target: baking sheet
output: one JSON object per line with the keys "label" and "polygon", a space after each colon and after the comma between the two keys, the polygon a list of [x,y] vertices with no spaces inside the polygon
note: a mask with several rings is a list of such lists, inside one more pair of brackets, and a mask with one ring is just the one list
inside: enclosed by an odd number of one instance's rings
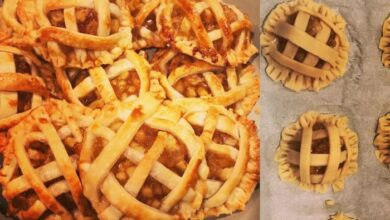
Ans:
{"label": "baking sheet", "polygon": [[[253,27],[254,36],[253,37],[254,43],[258,49],[259,47],[260,19],[259,11],[260,13],[260,0],[224,0],[224,2],[235,5],[246,14],[248,15],[252,23]],[[257,188],[253,193],[251,198],[246,207],[246,211],[236,213],[228,216],[224,216],[219,218],[210,218],[212,219],[231,220],[235,220],[239,219],[244,220],[251,220],[260,219],[260,209],[259,211],[260,203],[260,190],[258,186]],[[259,73],[260,63],[260,59],[258,55],[253,59],[253,64],[254,64],[258,73]],[[259,121],[260,118],[258,113],[253,113],[250,115],[250,119],[257,121],[256,122],[258,128],[260,124]],[[11,218],[7,218],[0,212],[0,220],[11,220]],[[260,105],[259,101],[254,109],[260,109]],[[0,4],[1,6],[2,0],[0,0]]]}
{"label": "baking sheet", "polygon": [[[382,26],[390,11],[390,2],[386,0],[321,0],[317,1],[326,4],[337,11],[346,19],[348,35],[351,45],[348,71],[344,76],[338,79],[329,86],[319,92],[293,92],[284,87],[279,83],[273,81],[265,74],[266,61],[262,56],[260,68],[262,77],[261,124],[260,130],[261,136],[261,219],[272,220],[310,220],[314,219],[325,220],[337,211],[342,211],[360,219],[375,220],[390,219],[390,172],[375,158],[373,142],[378,118],[390,110],[390,103],[388,98],[390,94],[390,70],[383,67],[381,60],[381,52],[378,48],[379,40],[382,34]],[[289,124],[296,121],[300,115],[309,110],[346,115],[349,119],[349,126],[359,135],[359,146],[358,171],[355,175],[347,177],[344,191],[337,193],[330,192],[323,194],[303,191],[297,186],[281,181],[278,176],[278,166],[274,159],[276,149],[279,144],[281,130]],[[282,0],[261,0],[260,19],[262,24],[268,14]],[[335,201],[336,205],[331,208],[326,208],[323,202],[329,198]]]}

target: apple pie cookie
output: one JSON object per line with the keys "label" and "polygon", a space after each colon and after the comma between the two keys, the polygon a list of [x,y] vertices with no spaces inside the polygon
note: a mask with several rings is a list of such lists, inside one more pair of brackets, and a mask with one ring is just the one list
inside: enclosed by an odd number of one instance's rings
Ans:
{"label": "apple pie cookie", "polygon": [[376,155],[379,160],[388,167],[389,167],[390,163],[390,113],[387,113],[387,114],[380,118],[379,118],[377,130],[377,134],[374,141],[374,144],[377,148],[375,152]]}
{"label": "apple pie cookie", "polygon": [[96,0],[80,1],[30,0],[4,0],[2,10],[3,17],[7,24],[13,29],[16,34],[13,41],[23,40],[23,43],[32,44],[43,57],[57,67],[63,67],[61,66],[86,68],[95,67],[104,64],[111,64],[115,59],[121,55],[124,50],[132,47],[131,30],[132,23],[129,11],[123,1]]}
{"label": "apple pie cookie", "polygon": [[[111,65],[106,65],[89,69],[69,68],[56,68],[56,75],[58,83],[59,84],[68,100],[74,103],[80,104],[93,107],[102,107],[103,105],[111,102],[117,100],[125,101],[136,97],[152,90],[158,90],[160,73],[152,71],[150,65],[143,56],[131,50],[126,50],[123,56],[122,56]],[[160,92],[163,92],[162,87]]]}
{"label": "apple pie cookie", "polygon": [[352,130],[348,128],[348,118],[314,112],[307,112],[300,117],[298,121],[284,128],[282,134],[280,144],[277,150],[276,156],[276,160],[279,164],[279,175],[282,180],[288,182],[298,185],[303,189],[318,192],[326,192],[330,184],[335,192],[344,190],[344,181],[347,176],[354,174],[357,170],[358,144],[358,137]]}
{"label": "apple pie cookie", "polygon": [[14,127],[9,130],[9,143],[4,151],[4,159],[0,179],[3,190],[3,196],[7,201],[9,214],[24,219],[69,219],[87,217],[93,217],[94,213],[90,207],[87,199],[83,196],[81,182],[78,176],[77,165],[82,139],[82,133],[93,121],[94,112],[89,109],[80,106],[68,104],[62,101],[50,100],[35,109],[30,114]]}
{"label": "apple pie cookie", "polygon": [[166,78],[161,79],[161,85],[165,88],[168,98],[172,99],[187,98],[192,98],[199,97],[206,100],[211,103],[222,105],[232,109],[239,115],[246,115],[250,113],[259,98],[260,88],[259,78],[253,65],[249,64],[235,67],[230,66],[224,67],[216,66],[181,53],[171,50],[160,50],[154,54],[152,61],[153,68],[160,71]]}
{"label": "apple pie cookie", "polygon": [[212,64],[222,66],[228,63],[234,67],[240,64],[247,63],[252,56],[257,53],[257,48],[252,44],[251,37],[251,23],[247,16],[234,6],[220,1],[203,0],[201,1],[188,0],[176,1],[169,0],[165,1],[154,0],[141,3],[137,0],[131,0],[129,4],[135,21],[135,27],[133,32],[135,48],[143,48],[152,46],[157,47],[167,47],[160,44],[164,40],[166,45],[177,49],[183,53],[208,62]]}
{"label": "apple pie cookie", "polygon": [[209,174],[207,178],[207,189],[205,193],[202,208],[198,213],[197,218],[201,218],[225,214],[229,214],[244,209],[246,204],[250,198],[258,182],[260,169],[259,166],[260,144],[254,122],[237,116],[223,107],[218,105],[211,105],[199,99],[177,99],[170,104],[184,110],[184,118],[191,126],[195,130],[196,135],[200,137],[205,145],[206,153],[206,161],[209,168]]}
{"label": "apple pie cookie", "polygon": [[161,105],[162,100],[156,99],[149,92],[134,100],[126,103],[115,102],[105,106],[94,122],[87,130],[80,158],[81,177],[84,188],[84,195],[90,200],[100,219],[119,219],[123,218],[142,219],[165,219],[190,218],[200,206],[202,201],[202,194],[208,171],[204,158],[205,151],[203,143],[194,133],[187,121],[182,118],[179,109],[169,108]]}
{"label": "apple pie cookie", "polygon": [[47,97],[50,95],[43,80],[38,75],[39,70],[35,64],[39,62],[32,54],[10,46],[0,45],[0,129],[12,126],[14,124],[21,118],[26,115],[29,110],[42,104],[43,97]]}
{"label": "apple pie cookie", "polygon": [[268,63],[266,70],[267,74],[275,81],[280,81],[288,88],[295,91],[308,90],[312,90],[317,91],[329,85],[333,80],[344,75],[348,60],[349,48],[349,43],[345,33],[346,22],[341,16],[326,6],[315,2],[311,0],[294,0],[289,2],[279,4],[269,15],[263,26],[263,32],[260,38],[260,44],[263,49],[263,53]]}
{"label": "apple pie cookie", "polygon": [[329,220],[356,220],[358,219],[348,216],[341,212],[339,212],[335,213],[336,214],[330,216]]}
{"label": "apple pie cookie", "polygon": [[379,48],[383,51],[382,58],[383,65],[390,68],[390,17],[386,19],[383,25],[383,35],[381,39],[380,38]]}

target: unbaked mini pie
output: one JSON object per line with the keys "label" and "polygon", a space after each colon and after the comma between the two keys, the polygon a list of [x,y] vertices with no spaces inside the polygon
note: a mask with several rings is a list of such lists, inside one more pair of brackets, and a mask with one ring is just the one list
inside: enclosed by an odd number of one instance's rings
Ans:
{"label": "unbaked mini pie", "polygon": [[133,101],[125,103],[115,102],[105,106],[92,125],[88,128],[82,149],[80,161],[81,175],[85,196],[90,200],[100,219],[105,219],[109,220],[126,218],[137,219],[165,219],[190,218],[201,206],[208,170],[205,160],[205,148],[203,142],[195,134],[188,122],[182,118],[180,110],[162,106],[162,100],[155,99],[151,93],[146,93]]}
{"label": "unbaked mini pie", "polygon": [[82,219],[82,217],[91,217],[95,215],[82,193],[82,186],[79,178],[77,165],[84,129],[93,122],[94,113],[89,109],[80,106],[68,104],[63,101],[50,100],[35,109],[30,114],[14,127],[9,130],[9,143],[3,153],[4,158],[0,178],[0,182],[2,186],[2,195],[7,201],[8,213],[21,219]]}
{"label": "unbaked mini pie", "polygon": [[131,9],[131,13],[135,21],[135,27],[133,31],[134,44],[134,48],[160,47],[169,47],[177,49],[183,53],[206,61],[215,65],[223,66],[228,63],[233,66],[248,62],[253,55],[257,53],[257,48],[252,44],[251,37],[251,23],[246,15],[234,6],[220,1],[200,1],[188,0],[176,1],[172,0],[160,1],[149,1],[142,3],[137,0],[132,0],[128,3]]}
{"label": "unbaked mini pie", "polygon": [[267,74],[275,81],[280,81],[288,88],[295,91],[308,90],[313,90],[317,91],[324,87],[328,86],[332,81],[344,75],[348,60],[349,48],[349,43],[346,36],[345,31],[346,22],[342,17],[325,5],[317,3],[312,0],[294,0],[289,2],[279,4],[268,16],[263,26],[263,31],[260,41],[264,55],[268,63],[266,70]]}
{"label": "unbaked mini pie", "polygon": [[166,96],[163,90],[159,85],[159,73],[151,70],[151,67],[142,54],[139,54],[131,50],[126,50],[124,55],[115,60],[113,64],[109,65],[105,65],[88,69],[72,68],[56,68],[56,76],[58,83],[67,99],[73,103],[94,107],[101,107],[106,104],[116,100],[125,101],[139,96],[149,91],[156,91],[161,88],[162,96]]}
{"label": "unbaked mini pie", "polygon": [[377,149],[376,149],[375,153],[377,157],[381,162],[387,166],[389,166],[390,164],[390,112],[379,119],[377,129],[377,134],[374,141],[374,145],[375,145]]}
{"label": "unbaked mini pie", "polygon": [[240,115],[246,115],[250,113],[259,98],[260,88],[260,81],[253,65],[249,64],[235,67],[230,66],[222,67],[213,65],[206,62],[172,50],[159,50],[154,55],[152,61],[153,68],[163,73],[166,77],[161,82],[167,93],[168,98],[172,99],[189,98],[193,98],[198,97],[206,100],[211,103],[218,104],[231,108],[235,112]]}
{"label": "unbaked mini pie", "polygon": [[319,192],[326,192],[331,184],[333,191],[337,192],[344,189],[344,181],[347,176],[354,174],[357,170],[358,142],[358,137],[352,130],[348,128],[348,121],[346,117],[342,117],[314,112],[308,112],[299,117],[298,121],[285,127],[282,132],[281,139],[275,158],[279,165],[279,176],[284,181],[299,185],[302,189]]}
{"label": "unbaked mini pie", "polygon": [[50,94],[43,80],[37,75],[40,71],[36,65],[39,61],[34,55],[25,51],[10,46],[0,45],[0,129],[9,127],[16,123],[20,118],[25,116],[27,111],[42,104],[43,97],[48,97]]}
{"label": "unbaked mini pie", "polygon": [[8,43],[15,44],[29,44],[35,47],[37,52],[56,67],[63,67],[61,66],[86,68],[98,66],[104,64],[111,64],[116,58],[120,56],[125,49],[131,48],[132,44],[131,31],[132,24],[130,14],[123,1],[112,1],[106,0],[94,1],[90,0],[82,1],[71,1],[15,0],[4,0],[2,7],[2,14],[4,19],[7,24],[15,33],[14,38],[8,40]]}
{"label": "unbaked mini pie", "polygon": [[386,19],[383,25],[383,34],[381,40],[380,38],[379,48],[383,51],[382,58],[383,65],[386,67],[390,67],[390,17]]}
{"label": "unbaked mini pie", "polygon": [[260,144],[255,123],[243,117],[239,117],[223,107],[218,105],[211,105],[200,99],[195,99],[178,99],[173,101],[170,105],[177,109],[183,109],[184,114],[183,117],[194,130],[196,135],[200,137],[205,145],[206,152],[205,155],[209,173],[207,177],[206,188],[201,209],[193,219],[200,219],[228,214],[244,209],[258,183],[260,170]]}

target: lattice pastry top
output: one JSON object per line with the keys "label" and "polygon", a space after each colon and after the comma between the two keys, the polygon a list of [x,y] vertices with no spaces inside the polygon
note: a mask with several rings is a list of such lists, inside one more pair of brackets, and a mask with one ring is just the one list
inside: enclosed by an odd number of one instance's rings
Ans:
{"label": "lattice pastry top", "polygon": [[390,17],[386,19],[383,25],[383,34],[381,40],[380,38],[379,48],[383,51],[382,58],[383,65],[390,68]]}
{"label": "lattice pastry top", "polygon": [[116,100],[124,101],[133,99],[138,96],[151,91],[162,98],[164,98],[165,94],[159,83],[160,73],[151,70],[150,66],[146,59],[142,55],[130,50],[126,50],[124,55],[120,57],[111,65],[106,65],[85,70],[77,68],[56,68],[56,77],[59,84],[65,95],[70,102],[95,107],[101,107],[106,104]]}
{"label": "lattice pastry top", "polygon": [[234,6],[225,3],[221,1],[216,1],[206,0],[202,1],[186,0],[179,1],[171,0],[154,0],[141,3],[137,0],[129,1],[131,13],[135,19],[134,40],[134,48],[157,47],[165,47],[164,43],[169,46],[177,49],[186,54],[206,61],[215,65],[222,66],[227,63],[233,66],[249,62],[249,60],[257,51],[251,40],[251,24],[247,16]]}
{"label": "lattice pastry top", "polygon": [[48,97],[49,93],[42,79],[38,75],[38,69],[36,64],[40,63],[38,59],[28,52],[12,47],[0,45],[0,129],[10,127],[27,114],[26,112],[42,103],[42,97]]}
{"label": "lattice pastry top", "polygon": [[187,97],[189,98],[200,97],[212,103],[222,105],[232,109],[239,115],[246,115],[250,113],[259,98],[260,92],[260,84],[258,76],[253,65],[242,65],[235,67],[219,67],[183,54],[177,52],[173,50],[160,50],[154,54],[152,61],[153,68],[162,72],[166,77],[161,80],[161,84],[165,88],[168,98],[173,99],[171,100]]}
{"label": "lattice pastry top", "polygon": [[326,192],[330,184],[335,192],[340,191],[344,189],[344,179],[357,171],[358,141],[357,135],[347,127],[347,118],[313,112],[307,112],[300,117],[298,121],[285,127],[283,131],[279,147],[276,154],[276,159],[279,164],[279,175],[282,180],[299,185],[302,189],[319,192]]}
{"label": "lattice pastry top", "polygon": [[379,119],[377,129],[377,134],[374,141],[374,144],[377,148],[375,152],[376,155],[379,160],[388,167],[389,167],[390,163],[390,113],[387,113],[387,114],[380,118]]}
{"label": "lattice pastry top", "polygon": [[123,0],[113,2],[108,0],[74,0],[70,1],[66,0],[4,0],[2,11],[3,18],[10,27],[15,31],[16,35],[13,39],[8,40],[8,43],[17,44],[22,43],[32,44],[43,57],[58,67],[62,66],[87,68],[112,63],[114,59],[120,56],[124,50],[132,46],[131,31],[131,18],[128,10]]}
{"label": "lattice pastry top", "polygon": [[154,98],[152,94],[146,93],[136,100],[126,103],[115,102],[110,105],[106,105],[91,127],[87,130],[81,154],[80,163],[82,181],[84,188],[84,195],[90,200],[100,219],[118,219],[126,217],[136,219],[167,219],[188,218],[200,207],[204,188],[201,182],[206,180],[208,170],[204,158],[205,154],[203,142],[196,137],[191,127],[181,116],[179,109],[168,108],[162,105],[160,100]]}
{"label": "lattice pastry top", "polygon": [[78,176],[77,164],[82,138],[82,131],[93,122],[94,113],[89,109],[80,106],[68,104],[62,101],[50,100],[43,105],[35,109],[17,125],[9,130],[9,143],[4,152],[3,168],[1,170],[0,182],[3,187],[3,196],[8,202],[9,213],[23,219],[51,219],[55,217],[63,219],[81,218],[94,215],[87,201],[83,196],[81,182]]}
{"label": "lattice pastry top", "polygon": [[311,0],[295,0],[288,2],[279,4],[269,15],[263,26],[263,32],[261,36],[260,43],[263,49],[263,53],[268,63],[266,72],[273,80],[282,82],[284,86],[295,91],[306,90],[313,90],[317,91],[324,87],[328,86],[333,80],[344,75],[349,53],[349,44],[345,32],[346,23],[342,17],[326,6],[315,2]]}
{"label": "lattice pastry top", "polygon": [[260,166],[259,156],[260,154],[260,143],[254,122],[248,120],[243,117],[239,117],[219,105],[211,105],[200,99],[180,99],[172,101],[171,105],[183,110],[185,112],[183,117],[191,126],[195,130],[196,135],[200,137],[205,145],[207,165],[210,171],[207,180],[207,188],[202,205],[202,208],[195,219],[232,213],[239,210],[243,210],[259,180]]}

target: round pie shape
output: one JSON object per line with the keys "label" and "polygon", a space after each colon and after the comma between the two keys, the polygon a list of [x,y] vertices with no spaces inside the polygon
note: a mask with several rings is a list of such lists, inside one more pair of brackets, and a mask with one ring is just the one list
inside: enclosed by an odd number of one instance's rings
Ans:
{"label": "round pie shape", "polygon": [[244,210],[246,204],[249,200],[259,180],[260,166],[260,144],[255,123],[244,118],[236,115],[222,106],[216,105],[211,105],[200,99],[179,99],[172,101],[171,105],[184,111],[184,118],[191,126],[195,130],[196,135],[200,137],[205,145],[206,153],[206,162],[209,169],[209,173],[206,184],[206,189],[202,206],[195,219],[199,218],[202,219],[208,217],[232,213],[236,211]]}
{"label": "round pie shape", "polygon": [[297,122],[289,125],[283,129],[280,143],[275,158],[279,165],[279,177],[284,181],[298,185],[303,189],[322,193],[327,191],[330,185],[335,193],[344,189],[344,181],[347,176],[354,174],[357,170],[358,144],[358,138],[356,134],[348,128],[348,121],[346,117],[342,117],[314,112],[307,112],[301,116]]}
{"label": "round pie shape", "polygon": [[134,47],[140,49],[150,47],[169,47],[174,48],[186,54],[219,66],[223,66],[228,63],[234,67],[240,64],[247,63],[252,56],[257,53],[257,48],[252,44],[251,37],[251,23],[247,17],[238,9],[234,6],[220,1],[212,1],[208,0],[196,1],[192,0],[174,1],[163,1],[155,0],[144,3],[135,0],[129,2],[132,16],[135,18],[135,27],[133,31]]}
{"label": "round pie shape", "polygon": [[132,47],[131,30],[131,18],[123,1],[115,1],[115,3],[108,0],[94,1],[93,0],[81,1],[31,0],[5,0],[2,7],[2,11],[3,17],[8,26],[12,28],[15,33],[15,37],[6,41],[12,44],[25,44],[34,46],[36,50],[45,59],[57,67],[65,66],[70,67],[88,68],[99,66],[103,64],[111,64],[115,59],[121,55],[124,50]]}
{"label": "round pie shape", "polygon": [[22,219],[51,219],[56,218],[67,219],[87,217],[93,217],[94,213],[82,193],[82,185],[77,173],[77,165],[82,138],[82,133],[93,120],[94,113],[89,109],[75,105],[68,104],[62,101],[50,100],[36,108],[18,124],[9,130],[9,143],[3,153],[4,159],[1,171],[0,182],[3,188],[3,196],[7,201],[9,213]]}
{"label": "round pie shape", "polygon": [[390,17],[388,17],[385,21],[383,25],[383,34],[380,40],[379,47],[383,52],[382,55],[382,61],[384,66],[389,68],[390,66]]}
{"label": "round pie shape", "polygon": [[308,90],[312,90],[317,91],[327,86],[334,80],[344,75],[348,60],[349,48],[349,43],[346,36],[345,31],[346,22],[343,18],[325,5],[317,3],[311,0],[295,0],[288,2],[279,4],[268,16],[263,26],[263,32],[260,38],[260,44],[268,64],[266,71],[270,78],[276,81],[281,81],[285,87],[295,91]]}
{"label": "round pie shape", "polygon": [[161,96],[165,96],[164,92],[159,83],[160,74],[152,70],[149,64],[142,54],[139,54],[131,50],[126,50],[124,55],[117,59],[113,64],[96,67],[88,69],[72,68],[56,68],[56,77],[59,85],[64,93],[65,97],[71,102],[96,108],[97,107],[101,108],[105,104],[118,100],[123,101],[130,100],[149,91],[156,92],[161,89]]}
{"label": "round pie shape", "polygon": [[106,105],[93,124],[87,130],[80,158],[81,177],[84,188],[84,195],[90,200],[100,219],[119,219],[123,218],[144,219],[175,219],[180,218],[189,219],[199,208],[202,201],[203,184],[206,180],[208,170],[204,158],[205,151],[203,143],[194,133],[189,125],[181,116],[179,109],[174,109],[161,105],[162,100],[157,99],[150,93],[146,93],[135,100],[127,103],[114,102],[110,105]]}
{"label": "round pie shape", "polygon": [[161,82],[162,86],[164,87],[168,97],[173,100],[183,98],[193,98],[198,97],[206,100],[211,103],[222,105],[231,109],[236,113],[240,115],[246,115],[250,113],[259,98],[260,92],[260,81],[253,65],[242,65],[235,67],[230,66],[224,67],[216,66],[181,53],[171,50],[160,50],[155,53],[152,62],[153,68],[161,72],[165,76]]}
{"label": "round pie shape", "polygon": [[21,118],[26,115],[29,110],[42,104],[43,97],[47,97],[50,95],[43,80],[38,75],[38,67],[35,65],[40,63],[39,60],[30,53],[10,46],[0,45],[0,129],[9,127],[16,123]]}
{"label": "round pie shape", "polygon": [[377,157],[380,161],[388,167],[389,167],[390,161],[389,152],[390,154],[390,139],[389,135],[390,131],[390,113],[387,113],[387,114],[380,118],[379,119],[377,129],[377,134],[374,141],[374,145],[376,146],[376,150],[375,153]]}

